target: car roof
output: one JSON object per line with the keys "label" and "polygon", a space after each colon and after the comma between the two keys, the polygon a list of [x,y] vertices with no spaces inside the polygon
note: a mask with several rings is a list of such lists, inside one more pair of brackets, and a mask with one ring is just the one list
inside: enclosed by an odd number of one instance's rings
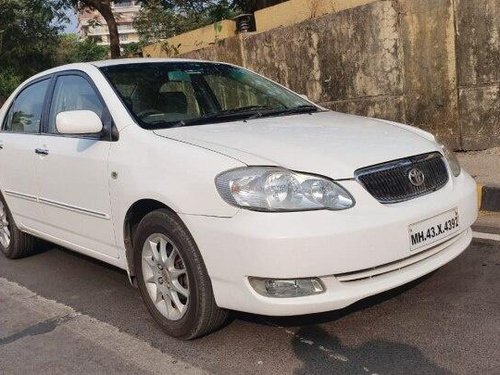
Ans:
{"label": "car roof", "polygon": [[129,64],[154,63],[158,63],[179,62],[205,62],[209,63],[212,61],[198,60],[192,59],[170,58],[123,58],[121,59],[111,59],[91,62],[91,64],[97,67],[104,67]]}
{"label": "car roof", "polygon": [[43,71],[25,80],[19,87],[21,87],[30,82],[42,77],[52,74],[69,70],[80,70],[86,72],[92,69],[104,67],[132,64],[160,63],[177,62],[193,62],[214,63],[232,65],[222,62],[217,62],[204,60],[173,58],[122,58],[120,59],[113,59],[89,62],[76,63],[68,64],[49,69],[50,70]]}

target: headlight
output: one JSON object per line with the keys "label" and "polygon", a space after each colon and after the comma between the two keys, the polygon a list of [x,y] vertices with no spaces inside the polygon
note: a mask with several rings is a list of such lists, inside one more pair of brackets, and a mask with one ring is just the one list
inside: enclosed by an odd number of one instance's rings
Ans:
{"label": "headlight", "polygon": [[457,177],[460,175],[461,171],[461,167],[457,158],[454,152],[450,150],[447,146],[436,137],[436,142],[440,145],[440,146],[447,161],[454,176]]}
{"label": "headlight", "polygon": [[348,192],[336,183],[326,178],[291,171],[277,167],[245,167],[224,172],[216,177],[216,186],[219,193],[224,200],[232,205],[253,210],[264,211],[299,211],[323,209],[342,210],[354,206],[354,200]]}

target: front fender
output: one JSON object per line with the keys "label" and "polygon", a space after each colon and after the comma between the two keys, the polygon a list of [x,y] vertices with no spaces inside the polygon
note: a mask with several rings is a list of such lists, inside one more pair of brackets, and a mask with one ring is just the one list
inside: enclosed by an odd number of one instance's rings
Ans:
{"label": "front fender", "polygon": [[108,163],[110,179],[109,187],[116,240],[119,247],[125,248],[124,224],[128,210],[135,202],[146,199],[159,202],[178,214],[220,217],[232,217],[238,212],[237,208],[226,203],[219,195],[216,188],[214,179],[220,173],[226,170],[244,166],[241,162],[209,150],[158,136],[151,131],[145,130],[137,126],[130,126],[120,132],[120,140],[112,144]]}

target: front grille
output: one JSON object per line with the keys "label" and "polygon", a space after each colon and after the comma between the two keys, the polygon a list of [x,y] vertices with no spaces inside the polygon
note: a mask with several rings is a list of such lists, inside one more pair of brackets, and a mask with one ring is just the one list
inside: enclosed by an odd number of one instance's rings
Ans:
{"label": "front grille", "polygon": [[[354,172],[356,179],[363,185],[366,190],[380,202],[384,204],[396,203],[412,199],[438,190],[444,186],[448,181],[449,177],[446,165],[442,155],[437,152],[400,159],[360,169]],[[412,172],[412,178],[409,176]]]}

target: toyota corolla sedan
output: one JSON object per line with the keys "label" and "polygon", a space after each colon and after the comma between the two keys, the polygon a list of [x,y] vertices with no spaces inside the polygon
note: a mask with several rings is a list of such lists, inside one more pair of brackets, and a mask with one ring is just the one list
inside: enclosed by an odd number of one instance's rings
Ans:
{"label": "toyota corolla sedan", "polygon": [[363,298],[394,288],[436,270],[462,253],[471,242],[471,226],[477,216],[476,186],[472,178],[461,169],[453,154],[431,134],[406,125],[329,111],[280,85],[246,69],[227,64],[188,60],[138,59],[68,65],[44,72],[21,84],[0,110],[0,249],[9,259],[30,255],[38,237],[126,270],[155,320],[171,335],[188,340],[208,333],[225,324],[229,310],[276,316],[308,314],[340,309]]}

